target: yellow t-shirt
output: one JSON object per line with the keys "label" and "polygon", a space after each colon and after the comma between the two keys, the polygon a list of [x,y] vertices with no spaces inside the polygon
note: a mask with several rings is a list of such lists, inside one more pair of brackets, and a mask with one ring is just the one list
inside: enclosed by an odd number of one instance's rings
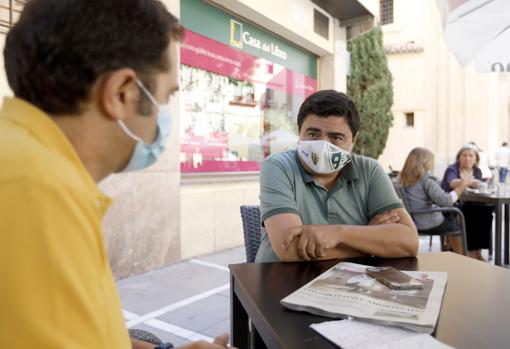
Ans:
{"label": "yellow t-shirt", "polygon": [[0,348],[74,349],[87,348],[131,348],[121,309],[120,302],[108,260],[103,236],[102,219],[111,202],[98,188],[65,135],[51,118],[35,107],[19,99],[6,98],[0,112]]}

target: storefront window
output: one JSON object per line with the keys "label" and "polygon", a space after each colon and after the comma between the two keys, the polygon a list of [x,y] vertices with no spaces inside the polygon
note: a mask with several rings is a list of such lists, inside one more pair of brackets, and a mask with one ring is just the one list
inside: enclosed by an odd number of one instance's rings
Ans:
{"label": "storefront window", "polygon": [[[258,171],[262,160],[270,154],[295,148],[298,140],[296,121],[297,114],[301,104],[307,96],[316,90],[316,78],[276,62],[290,55],[280,44],[267,43],[267,51],[278,58],[273,60],[261,57],[241,49],[248,41],[246,33],[242,31],[242,24],[235,20],[231,20],[230,42],[227,44],[189,30],[185,30],[185,38],[181,46],[181,96],[183,109],[181,113],[180,133],[181,143],[180,160],[182,173],[213,172],[245,172]],[[265,45],[251,33],[250,48]]]}

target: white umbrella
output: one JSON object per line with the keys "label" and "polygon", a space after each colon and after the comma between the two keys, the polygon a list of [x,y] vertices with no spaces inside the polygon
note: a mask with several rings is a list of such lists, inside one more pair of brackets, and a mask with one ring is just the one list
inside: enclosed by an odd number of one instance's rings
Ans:
{"label": "white umbrella", "polygon": [[473,61],[478,72],[498,72],[503,71],[510,72],[510,0],[436,0],[441,13],[444,30],[444,36],[448,46],[463,66]]}

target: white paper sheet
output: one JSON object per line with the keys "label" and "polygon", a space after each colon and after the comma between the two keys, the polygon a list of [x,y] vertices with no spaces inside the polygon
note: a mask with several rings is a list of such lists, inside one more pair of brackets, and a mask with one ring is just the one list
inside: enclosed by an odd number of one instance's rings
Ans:
{"label": "white paper sheet", "polygon": [[428,334],[422,334],[394,327],[383,326],[352,320],[341,320],[314,324],[313,323],[310,327],[329,340],[344,349],[373,349],[377,348],[384,349],[451,349],[453,348],[440,342]]}

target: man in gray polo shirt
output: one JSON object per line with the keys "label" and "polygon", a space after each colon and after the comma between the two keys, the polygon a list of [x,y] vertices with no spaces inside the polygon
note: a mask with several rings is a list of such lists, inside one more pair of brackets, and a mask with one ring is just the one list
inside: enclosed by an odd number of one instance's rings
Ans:
{"label": "man in gray polo shirt", "polygon": [[418,236],[413,221],[398,198],[388,177],[376,160],[351,153],[360,127],[359,116],[355,105],[345,94],[332,90],[325,90],[314,93],[305,100],[298,113],[299,144],[297,149],[272,155],[263,162],[260,177],[261,192],[260,197],[261,220],[263,225],[261,244],[256,258],[256,262],[314,260],[373,255],[383,257],[416,256],[418,249]]}

